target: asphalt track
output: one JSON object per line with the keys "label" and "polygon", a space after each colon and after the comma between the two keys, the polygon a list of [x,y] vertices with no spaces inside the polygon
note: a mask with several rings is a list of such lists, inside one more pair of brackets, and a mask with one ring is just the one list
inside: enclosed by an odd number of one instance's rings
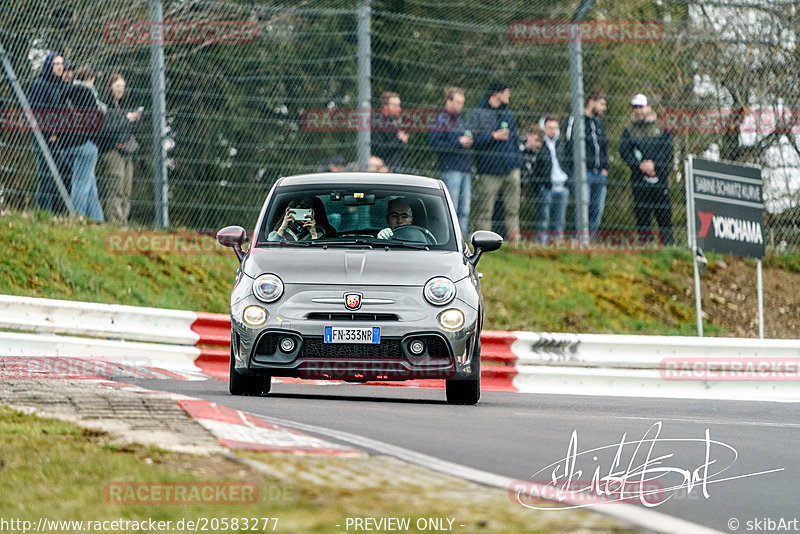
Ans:
{"label": "asphalt track", "polygon": [[[233,397],[228,395],[226,383],[218,381],[143,380],[126,377],[125,381],[155,389],[188,395],[264,416],[350,433],[491,473],[522,480],[546,481],[570,471],[573,480],[589,481],[597,468],[601,477],[610,473],[640,475],[635,466],[647,463],[648,490],[654,487],[664,491],[649,498],[653,510],[727,533],[733,525],[741,532],[765,530],[770,521],[797,521],[793,526],[800,532],[800,405],[787,403],[681,400],[484,392],[478,406],[447,406],[442,389],[370,386],[347,384],[274,384],[269,397]],[[574,465],[569,469],[568,450],[573,436]],[[691,490],[670,488],[688,483],[692,484]],[[614,467],[614,457],[618,452],[621,458]],[[330,441],[343,441],[319,434]],[[356,442],[357,448],[371,448]]]}

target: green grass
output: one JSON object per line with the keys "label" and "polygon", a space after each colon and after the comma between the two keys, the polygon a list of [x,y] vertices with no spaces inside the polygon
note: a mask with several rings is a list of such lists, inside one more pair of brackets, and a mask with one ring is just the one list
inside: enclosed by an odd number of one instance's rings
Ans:
{"label": "green grass", "polygon": [[[690,253],[682,248],[636,254],[570,253],[560,255],[532,254],[503,248],[499,251],[484,255],[479,263],[485,300],[485,329],[635,334],[693,334],[695,330],[693,297],[686,294],[686,278],[692,271]],[[5,215],[0,220],[0,241],[4,243],[4,251],[0,258],[0,293],[18,295],[224,313],[228,311],[230,292],[238,263],[232,251],[226,249],[199,254],[118,254],[108,243],[111,237],[120,235],[121,230],[106,225],[65,218],[55,218],[43,212]],[[765,264],[800,273],[800,256],[774,256]],[[725,333],[724,329],[708,323],[706,334]],[[709,254],[712,263],[723,257]]]}
{"label": "green grass", "polygon": [[637,334],[691,334],[695,328],[694,309],[687,304],[683,289],[677,281],[678,275],[691,267],[688,251],[674,249],[644,254],[599,254],[577,253],[554,255],[532,255],[504,248],[486,257],[479,266],[484,275],[483,288],[486,310],[486,325],[489,329]]}
{"label": "green grass", "polygon": [[224,312],[230,301],[230,291],[238,263],[233,254],[225,252],[198,254],[117,254],[103,239],[123,232],[117,228],[73,219],[55,218],[42,212],[34,214],[13,214],[0,218],[0,240],[4,245],[4,251],[0,258],[0,293],[38,297],[204,311]]}

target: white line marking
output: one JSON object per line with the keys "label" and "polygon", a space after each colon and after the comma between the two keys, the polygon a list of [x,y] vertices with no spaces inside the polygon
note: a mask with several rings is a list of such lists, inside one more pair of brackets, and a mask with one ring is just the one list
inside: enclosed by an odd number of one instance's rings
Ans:
{"label": "white line marking", "polygon": [[[752,421],[727,421],[715,419],[711,420],[683,418],[677,418],[657,417],[663,421],[684,422],[702,424],[727,425],[741,425],[746,426],[788,428],[800,428],[800,424],[792,423],[750,422]],[[606,419],[639,420],[652,421],[654,417],[620,416],[605,415]],[[512,412],[512,414],[517,416],[540,417],[545,417],[553,414],[547,413]],[[586,415],[564,414],[557,414],[562,418],[570,418],[577,419],[586,418]]]}

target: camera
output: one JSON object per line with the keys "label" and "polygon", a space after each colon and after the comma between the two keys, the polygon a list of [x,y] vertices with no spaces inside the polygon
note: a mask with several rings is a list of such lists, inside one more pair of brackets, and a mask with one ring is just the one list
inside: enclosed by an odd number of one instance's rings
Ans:
{"label": "camera", "polygon": [[294,214],[295,221],[301,223],[312,218],[312,209],[292,208],[291,210]]}

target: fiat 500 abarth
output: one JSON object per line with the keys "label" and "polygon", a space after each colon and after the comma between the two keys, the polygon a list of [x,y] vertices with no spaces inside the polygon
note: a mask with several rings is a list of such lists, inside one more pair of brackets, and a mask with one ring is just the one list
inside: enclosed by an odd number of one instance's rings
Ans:
{"label": "fiat 500 abarth", "polygon": [[450,404],[475,404],[480,398],[480,341],[483,307],[477,263],[482,253],[500,248],[503,238],[485,230],[471,234],[472,252],[461,237],[456,214],[445,186],[440,180],[408,175],[357,173],[329,173],[280,178],[267,196],[246,253],[243,248],[247,235],[243,227],[228,226],[217,233],[219,243],[233,248],[241,263],[231,298],[232,329],[229,390],[234,395],[260,395],[270,392],[271,377],[356,381],[396,381],[414,379],[445,379],[446,398]]}

